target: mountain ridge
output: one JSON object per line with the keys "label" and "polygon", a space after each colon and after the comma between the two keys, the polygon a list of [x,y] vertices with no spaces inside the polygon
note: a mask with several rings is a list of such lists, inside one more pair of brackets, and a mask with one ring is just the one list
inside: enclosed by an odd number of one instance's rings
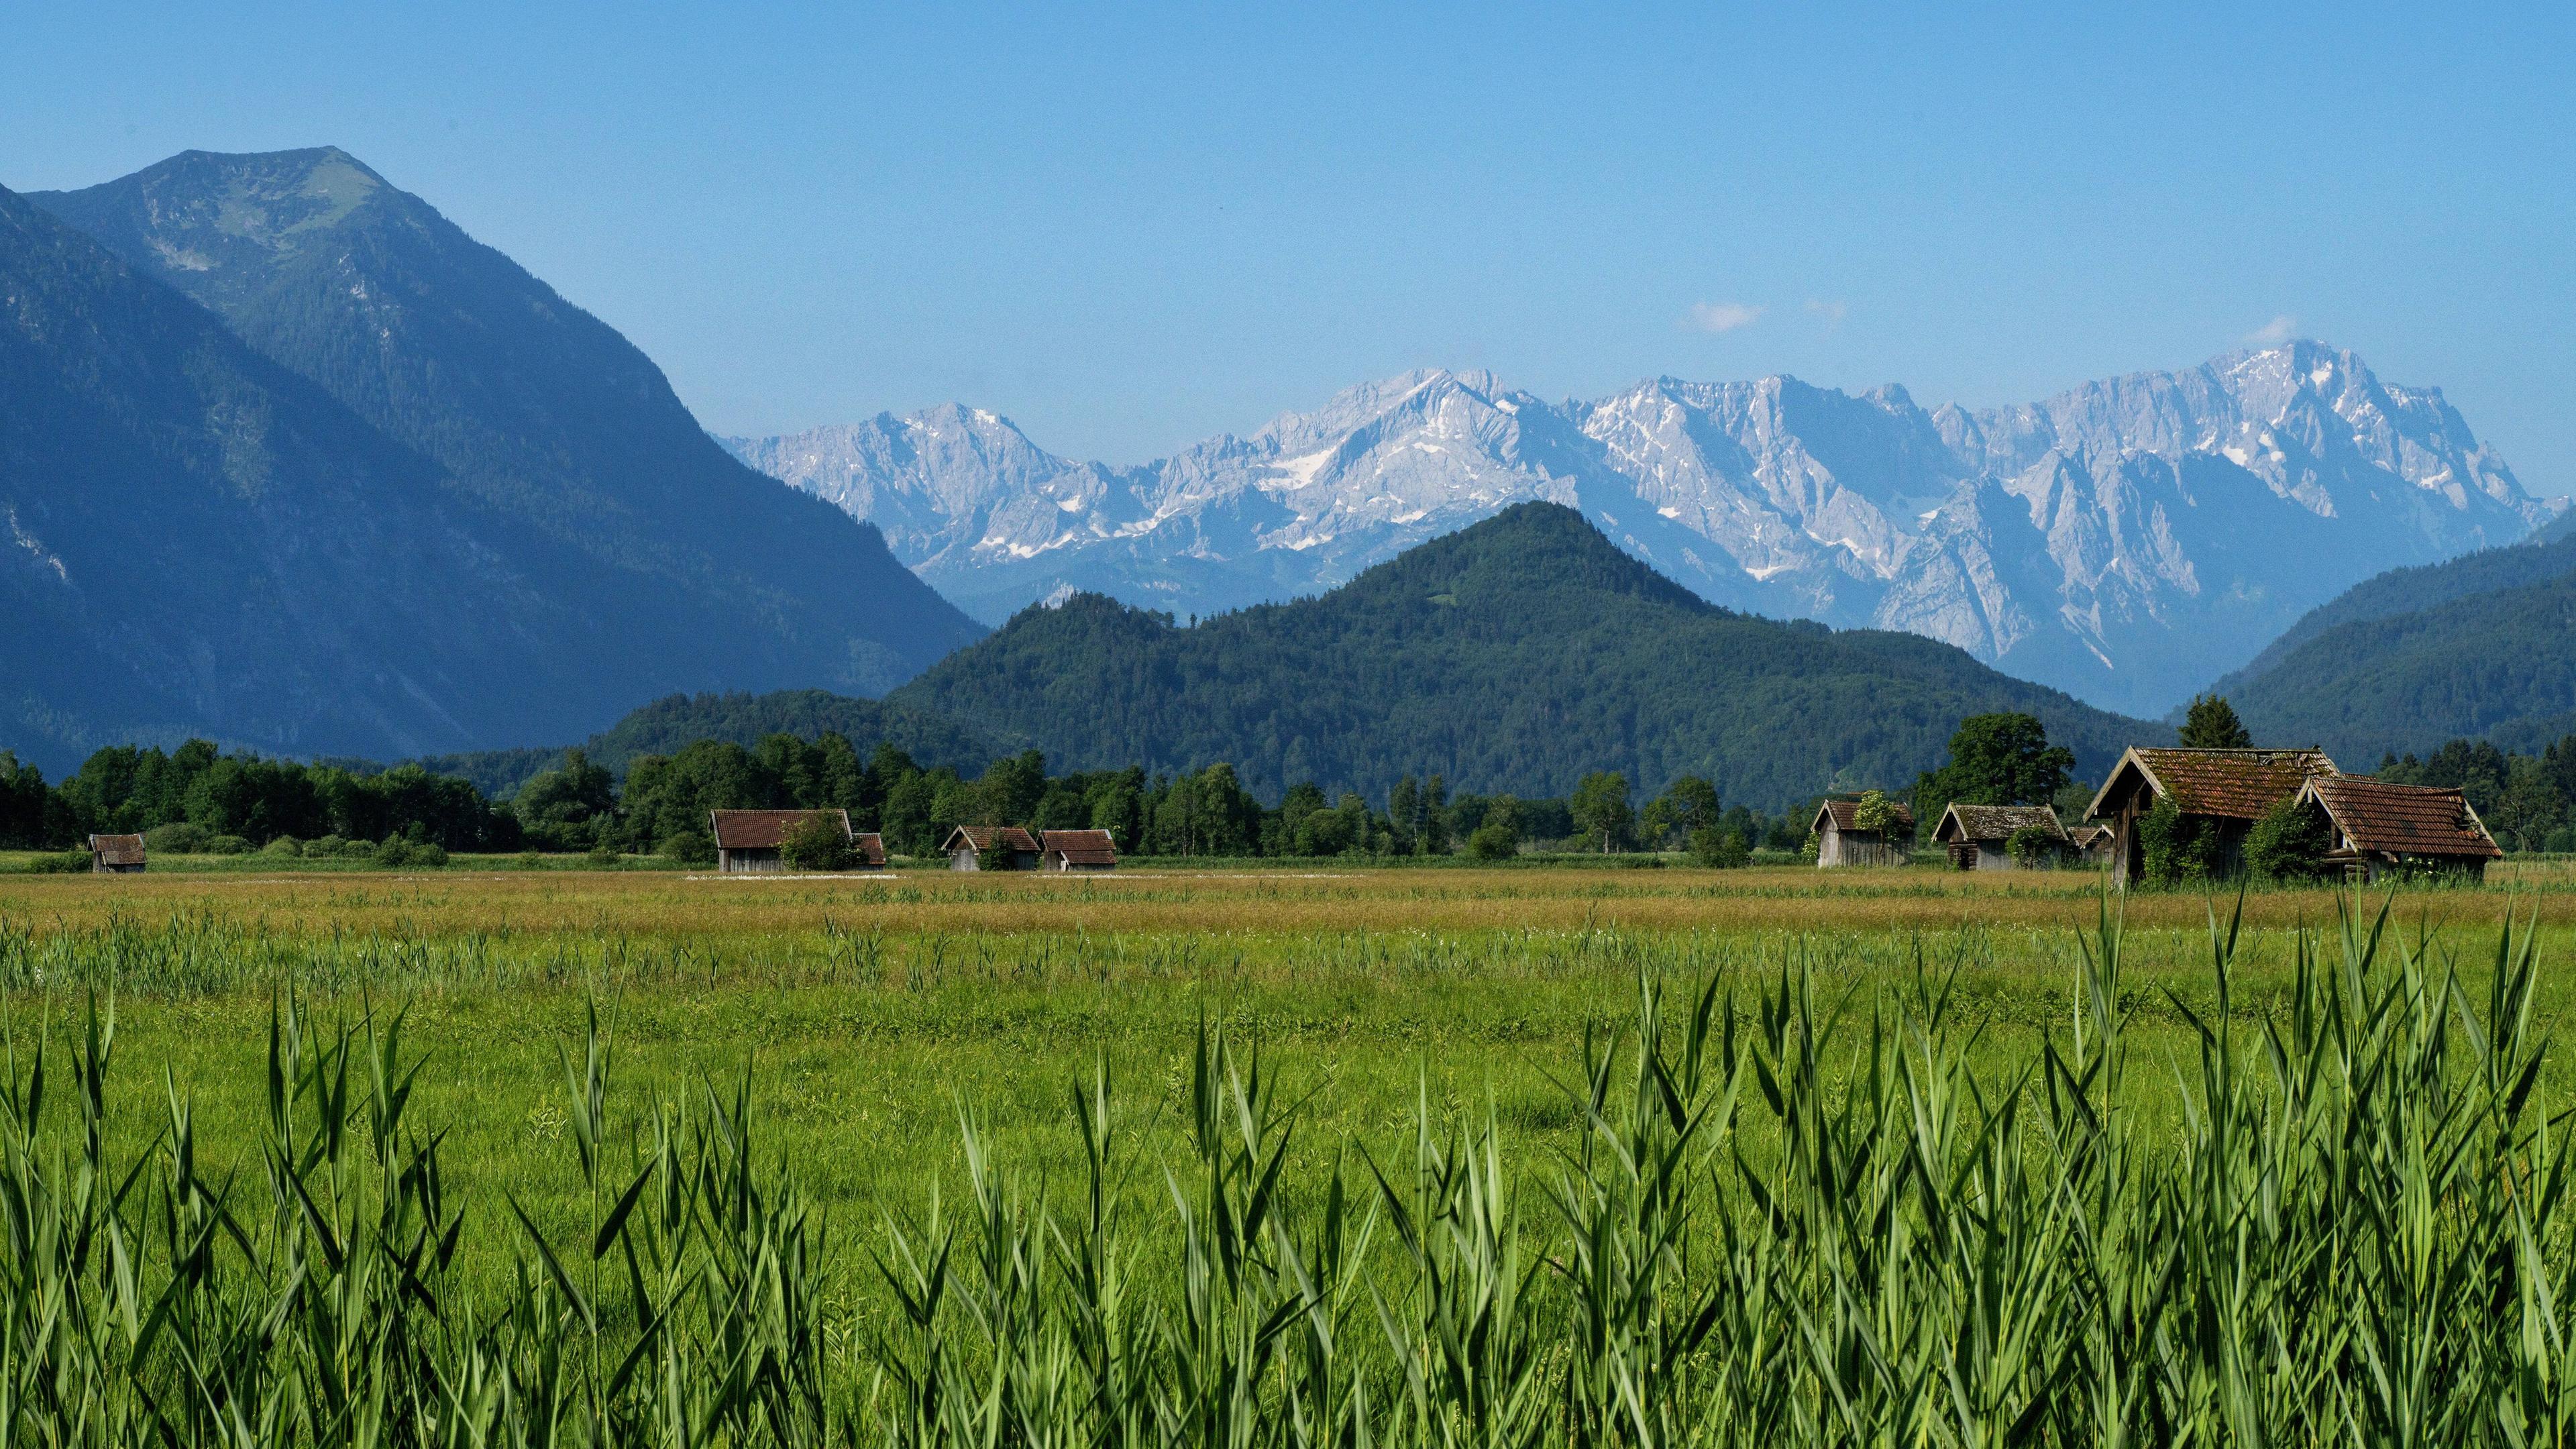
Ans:
{"label": "mountain ridge", "polygon": [[198,734],[267,750],[425,749],[508,728],[530,705],[510,684],[541,673],[551,653],[580,646],[579,630],[543,584],[571,562],[445,486],[436,465],[381,435],[314,384],[248,349],[215,316],[15,193],[0,188],[0,525],[0,588],[12,626],[0,632],[0,746],[58,774],[97,744]]}
{"label": "mountain ridge", "polygon": [[448,487],[613,581],[573,601],[595,645],[591,666],[564,679],[589,719],[674,688],[830,686],[877,694],[982,631],[891,557],[878,530],[747,469],[705,435],[652,361],[614,329],[340,148],[264,153],[184,152],[133,174],[81,190],[30,194],[31,200],[210,312],[256,353],[317,385],[384,435],[442,467]]}
{"label": "mountain ridge", "polygon": [[2542,539],[2376,576],[2311,612],[2247,667],[2219,682],[2251,725],[2268,736],[2320,740],[2356,759],[2427,752],[2452,739],[2482,740],[2530,754],[2576,730],[2576,533],[2547,529]]}
{"label": "mountain ridge", "polygon": [[2353,353],[2301,342],[2230,354],[2184,372],[2128,374],[2013,408],[1925,410],[1897,384],[1851,394],[1779,376],[1734,384],[1652,378],[1598,400],[1551,403],[1483,374],[1423,369],[1345,390],[1312,412],[1283,414],[1247,436],[1222,435],[1142,466],[1086,463],[1048,453],[1005,417],[958,405],[763,439],[721,439],[743,460],[883,526],[896,555],[988,622],[1063,590],[1087,589],[1195,614],[1316,592],[1427,538],[1532,498],[1579,508],[1628,550],[1712,601],[1753,612],[1904,630],[1955,643],[2018,674],[2134,709],[2157,711],[2257,650],[2303,611],[2390,564],[2424,562],[2521,535],[2550,515],[2436,390],[2382,384]]}

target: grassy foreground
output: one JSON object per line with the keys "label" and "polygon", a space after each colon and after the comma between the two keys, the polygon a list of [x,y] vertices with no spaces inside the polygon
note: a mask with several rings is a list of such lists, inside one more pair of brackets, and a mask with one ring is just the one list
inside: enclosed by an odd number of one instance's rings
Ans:
{"label": "grassy foreground", "polygon": [[[2216,951],[2200,897],[2141,896],[2106,937],[2088,877],[1786,871],[1155,873],[1090,880],[946,876],[753,882],[607,874],[12,879],[0,884],[0,968],[15,1051],[9,1393],[19,1442],[52,1442],[70,1414],[119,1443],[157,1419],[190,1443],[229,1425],[283,1442],[422,1442],[541,1428],[656,1439],[1298,1442],[1748,1439],[1793,1423],[1815,1437],[2076,1441],[2118,1422],[2139,1436],[2343,1437],[2341,1421],[2431,1443],[2496,1438],[2505,1395],[2553,1421],[2568,1258],[2541,1043],[2569,999],[2552,972],[2576,911],[2576,883],[2534,870],[2514,952],[2498,955],[2503,889],[2400,896],[2383,938],[2344,929],[2326,892],[2255,894],[2232,951]],[[92,991],[115,1006],[104,1070],[82,1070]],[[39,1037],[50,1043],[48,1105],[31,1090]],[[2426,1384],[2474,1381],[2458,1412]]]}

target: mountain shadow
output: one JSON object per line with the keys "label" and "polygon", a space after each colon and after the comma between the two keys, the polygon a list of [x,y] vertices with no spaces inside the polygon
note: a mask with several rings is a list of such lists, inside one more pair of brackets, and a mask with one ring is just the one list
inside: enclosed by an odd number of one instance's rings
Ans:
{"label": "mountain shadow", "polygon": [[[383,434],[439,466],[449,492],[578,561],[550,594],[589,645],[580,658],[557,659],[549,687],[575,697],[573,715],[593,720],[668,689],[826,687],[876,695],[984,632],[893,559],[876,529],[739,464],[700,429],[654,363],[615,330],[342,151],[327,148],[251,155],[187,152],[115,182],[29,198],[216,315],[253,351],[318,387]],[[563,733],[531,722],[518,739]]]}

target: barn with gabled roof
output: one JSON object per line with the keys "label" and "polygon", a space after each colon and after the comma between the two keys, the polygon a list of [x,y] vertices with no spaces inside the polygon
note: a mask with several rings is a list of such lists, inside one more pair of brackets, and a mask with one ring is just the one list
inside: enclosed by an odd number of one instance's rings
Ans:
{"label": "barn with gabled roof", "polygon": [[1951,801],[1934,830],[1934,840],[1946,849],[1952,865],[1959,870],[2001,870],[2025,868],[2023,863],[2012,858],[2007,847],[2014,834],[2028,828],[2046,832],[2053,850],[2069,847],[2068,836],[2052,806],[1990,805]]}
{"label": "barn with gabled roof", "polygon": [[2115,878],[2125,883],[2142,879],[2145,864],[2136,826],[2161,801],[2170,799],[2188,826],[2212,833],[2221,862],[2230,870],[2241,857],[2243,840],[2253,824],[2282,802],[2297,796],[2311,778],[2338,776],[2338,769],[2321,749],[2210,749],[2171,747],[2132,747],[2123,754],[2086,812],[2087,818],[2100,820],[2112,829],[2111,862]]}
{"label": "barn with gabled roof", "polygon": [[[781,846],[788,832],[807,819],[820,817],[856,842],[876,838],[855,836],[845,809],[727,809],[710,811],[710,832],[717,850],[720,873],[782,873],[785,869]],[[866,849],[859,850],[860,868],[883,868],[885,855],[878,841],[872,862]]]}
{"label": "barn with gabled roof", "polygon": [[1048,830],[1038,833],[1041,869],[1058,872],[1107,871],[1115,868],[1117,860],[1115,841],[1110,831],[1098,829]]}
{"label": "barn with gabled roof", "polygon": [[2504,855],[2460,789],[2396,784],[2365,777],[2337,776],[2310,779],[2300,797],[2323,810],[2332,832],[2333,845],[2325,859],[2368,882],[2388,873],[2433,871],[2481,878],[2487,863]]}
{"label": "barn with gabled roof", "polygon": [[950,857],[952,871],[1031,870],[1037,867],[1041,852],[1039,841],[1025,829],[1018,827],[957,826],[953,829],[942,848]]}
{"label": "barn with gabled roof", "polygon": [[1818,843],[1818,867],[1901,865],[1906,863],[1906,844],[1914,838],[1916,820],[1909,805],[1891,801],[1895,828],[1884,831],[1862,829],[1859,823],[1860,797],[1832,797],[1821,802],[1810,828]]}

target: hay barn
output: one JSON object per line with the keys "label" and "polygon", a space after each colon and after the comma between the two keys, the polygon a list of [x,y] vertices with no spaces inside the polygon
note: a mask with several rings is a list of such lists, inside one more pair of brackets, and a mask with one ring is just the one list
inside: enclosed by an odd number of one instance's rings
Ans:
{"label": "hay barn", "polygon": [[1895,802],[1896,828],[1890,832],[1863,831],[1857,823],[1858,798],[1834,798],[1823,801],[1810,827],[1818,841],[1818,867],[1900,865],[1906,862],[1906,847],[1914,837],[1917,822],[1909,806]]}
{"label": "hay barn", "polygon": [[1950,802],[1935,828],[1934,839],[1946,849],[1953,867],[1960,870],[2008,870],[2025,868],[2023,863],[2012,858],[2007,847],[2012,835],[2026,828],[2037,828],[2048,833],[2053,851],[2071,849],[2071,842],[2052,806],[2005,806]]}
{"label": "hay barn", "polygon": [[[710,834],[716,845],[719,872],[752,874],[781,873],[786,869],[780,848],[787,833],[804,820],[819,817],[836,826],[845,838],[854,838],[846,810],[771,810],[739,809],[710,811]],[[883,868],[882,842],[876,848],[875,868]]]}

